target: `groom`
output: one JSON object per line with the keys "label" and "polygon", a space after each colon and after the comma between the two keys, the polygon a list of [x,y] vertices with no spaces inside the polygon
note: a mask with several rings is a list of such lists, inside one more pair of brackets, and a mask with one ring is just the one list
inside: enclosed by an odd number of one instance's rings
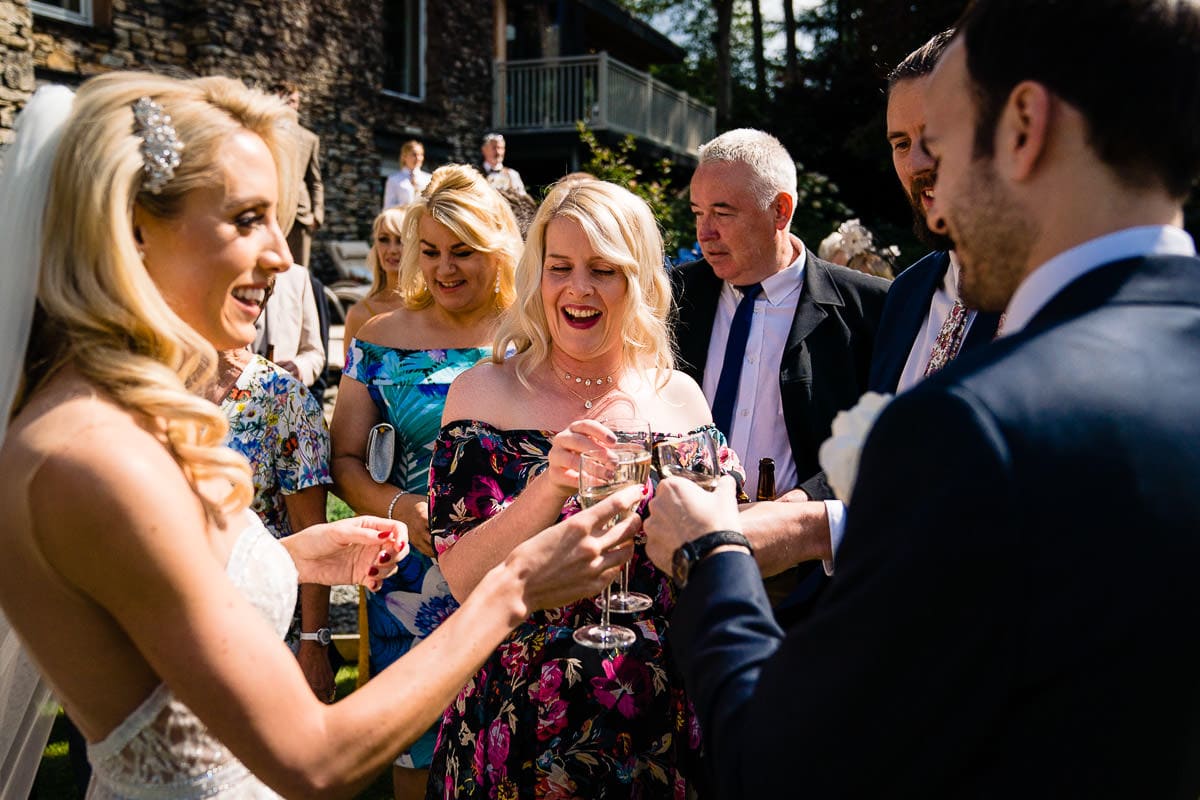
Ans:
{"label": "groom", "polygon": [[1182,224],[1182,203],[1200,173],[1200,10],[1196,0],[975,0],[930,80],[926,145],[939,170],[929,224],[953,239],[962,264],[961,292],[972,307],[1007,312],[1003,338],[964,356],[891,403],[868,436],[832,585],[808,619],[785,634],[774,624],[754,561],[737,535],[738,517],[728,482],[713,495],[675,478],[661,482],[646,525],[652,559],[687,580],[672,620],[672,642],[716,767],[721,797],[1198,797],[1200,787],[1200,261]]}

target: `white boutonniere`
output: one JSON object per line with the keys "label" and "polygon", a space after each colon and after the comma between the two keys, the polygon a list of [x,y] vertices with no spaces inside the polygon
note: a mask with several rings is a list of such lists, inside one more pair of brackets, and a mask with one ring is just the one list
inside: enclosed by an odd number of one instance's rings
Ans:
{"label": "white boutonniere", "polygon": [[832,424],[832,434],[819,448],[819,460],[828,481],[838,498],[848,505],[857,475],[861,450],[864,442],[875,421],[894,395],[869,392],[864,394],[852,409],[837,413]]}

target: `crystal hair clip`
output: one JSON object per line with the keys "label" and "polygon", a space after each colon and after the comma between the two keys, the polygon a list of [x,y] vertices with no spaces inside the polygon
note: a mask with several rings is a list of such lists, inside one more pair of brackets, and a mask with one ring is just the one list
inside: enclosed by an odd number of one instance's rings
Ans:
{"label": "crystal hair clip", "polygon": [[143,160],[144,188],[153,194],[159,194],[163,186],[171,180],[180,162],[180,153],[183,149],[183,145],[162,106],[148,97],[142,97],[132,105],[134,117],[134,134],[142,140],[140,150]]}

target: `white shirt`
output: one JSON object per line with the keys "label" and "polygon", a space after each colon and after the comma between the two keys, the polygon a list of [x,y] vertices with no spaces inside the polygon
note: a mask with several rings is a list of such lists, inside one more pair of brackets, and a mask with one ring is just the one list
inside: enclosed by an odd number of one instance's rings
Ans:
{"label": "white shirt", "polygon": [[[897,393],[905,391],[920,382],[924,377],[935,343],[950,312],[960,295],[958,288],[960,269],[956,254],[952,250],[949,254],[950,264],[939,287],[933,295],[925,321],[914,341],[907,360],[898,381]],[[976,310],[969,310],[964,335],[964,340],[977,314]]]}
{"label": "white shirt", "polygon": [[[1059,254],[1031,272],[1018,287],[1005,310],[1003,330],[997,335],[1007,336],[1023,329],[1037,313],[1069,284],[1093,269],[1124,259],[1149,255],[1171,255],[1194,256],[1196,251],[1192,237],[1181,229],[1173,226],[1142,226],[1127,229],[1093,239]],[[836,511],[830,509],[831,546],[835,557],[844,533],[844,507]],[[827,574],[832,574],[832,564],[824,561]]]}
{"label": "white shirt", "polygon": [[385,187],[384,209],[407,204],[413,202],[417,196],[428,184],[431,178],[431,174],[419,169],[414,172],[405,166],[388,177]]}
{"label": "white shirt", "polygon": [[497,166],[485,160],[483,165],[485,175],[489,183],[498,189],[508,189],[520,193],[527,193],[519,172],[514,169],[501,164]]}
{"label": "white shirt", "polygon": [[[799,256],[791,265],[762,282],[762,291],[755,300],[728,443],[741,460],[746,472],[746,492],[753,497],[757,486],[759,458],[772,457],[775,463],[776,486],[781,493],[797,485],[798,481],[784,419],[779,381],[782,357],[803,286],[805,251],[802,246]],[[730,326],[743,293],[726,282],[720,291],[704,373],[702,389],[710,407],[714,400],[723,365]]]}
{"label": "white shirt", "polygon": [[1057,255],[1029,274],[1015,292],[1006,309],[1003,330],[1000,335],[1006,336],[1022,330],[1036,314],[1067,285],[1088,272],[1100,266],[1129,258],[1152,255],[1172,255],[1195,256],[1196,250],[1192,237],[1180,228],[1172,226],[1142,226],[1125,229],[1093,239]]}
{"label": "white shirt", "polygon": [[313,384],[326,365],[326,352],[322,343],[318,311],[308,270],[303,265],[293,264],[289,269],[276,275],[274,290],[256,324],[257,334],[254,351],[265,355],[270,348],[275,363],[291,361],[297,366],[300,380],[309,387]]}

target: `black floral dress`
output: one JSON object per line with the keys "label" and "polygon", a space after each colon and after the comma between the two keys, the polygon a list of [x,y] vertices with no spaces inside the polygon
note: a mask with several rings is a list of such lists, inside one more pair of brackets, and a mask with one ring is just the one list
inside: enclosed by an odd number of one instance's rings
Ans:
{"label": "black floral dress", "polygon": [[[630,588],[653,597],[654,608],[635,615],[614,615],[614,621],[634,629],[638,639],[627,651],[607,652],[580,646],[571,637],[576,628],[599,621],[599,611],[591,596],[564,607],[534,613],[508,637],[445,712],[431,768],[429,797],[511,800],[530,798],[684,798],[700,777],[701,736],[696,718],[670,657],[666,624],[676,599],[670,578],[655,568],[639,542],[631,563]],[[439,555],[482,522],[501,512],[547,462],[553,433],[536,430],[500,430],[479,421],[455,421],[444,426],[435,445],[430,471],[430,529]],[[741,476],[736,457],[719,437],[723,466]],[[563,507],[564,518],[580,509],[574,497]]]}

